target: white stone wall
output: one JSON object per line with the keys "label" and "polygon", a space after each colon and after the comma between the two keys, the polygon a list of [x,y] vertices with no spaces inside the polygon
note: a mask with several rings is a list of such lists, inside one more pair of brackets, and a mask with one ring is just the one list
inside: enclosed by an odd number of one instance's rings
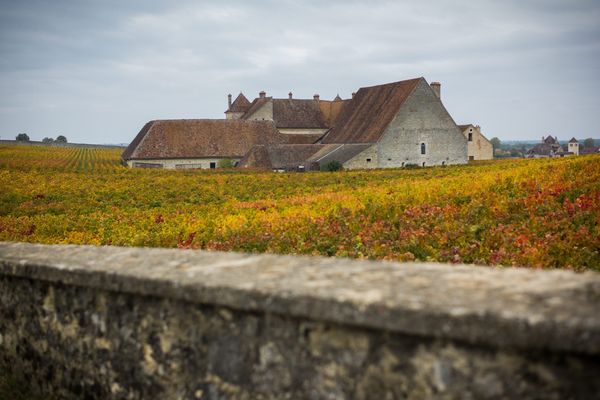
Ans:
{"label": "white stone wall", "polygon": [[573,153],[575,155],[579,155],[579,143],[568,143],[568,151]]}
{"label": "white stone wall", "polygon": [[324,134],[329,129],[325,128],[309,128],[304,129],[294,128],[286,128],[282,129],[278,130],[283,134]]}
{"label": "white stone wall", "polygon": [[273,104],[272,100],[270,100],[267,102],[248,118],[250,120],[264,120],[273,121]]}
{"label": "white stone wall", "polygon": [[[467,138],[468,148],[468,154],[469,160],[488,160],[493,159],[493,145],[489,141],[481,132],[480,128],[471,126],[465,130],[462,134]],[[472,140],[468,142],[469,133],[473,134],[472,135]]]}
{"label": "white stone wall", "polygon": [[139,164],[160,164],[165,169],[210,169],[210,164],[215,162],[215,168],[219,168],[219,162],[222,160],[232,160],[233,163],[239,162],[241,158],[200,158],[198,159],[155,159],[133,160],[128,160],[126,164],[130,167],[140,167]]}
{"label": "white stone wall", "polygon": [[377,147],[375,144],[357,155],[343,164],[343,169],[371,169],[379,167]]}
{"label": "white stone wall", "polygon": [[[419,166],[428,166],[458,164],[467,164],[467,141],[441,102],[430,87],[425,81],[421,81],[387,128],[377,144],[378,156],[378,163],[380,168],[402,167],[408,164],[415,164]],[[425,143],[426,149],[426,154],[421,154],[421,143]]]}

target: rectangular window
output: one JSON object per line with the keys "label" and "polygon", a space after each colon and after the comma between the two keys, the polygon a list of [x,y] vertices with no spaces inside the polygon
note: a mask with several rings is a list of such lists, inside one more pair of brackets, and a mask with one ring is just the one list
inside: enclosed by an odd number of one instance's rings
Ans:
{"label": "rectangular window", "polygon": [[215,169],[216,167],[216,162],[210,162],[210,169]]}
{"label": "rectangular window", "polygon": [[425,143],[421,143],[421,154],[424,155],[426,154],[426,145]]}
{"label": "rectangular window", "polygon": [[469,132],[468,137],[468,141],[472,141],[473,140],[472,136],[472,132]]}
{"label": "rectangular window", "polygon": [[368,163],[370,163],[372,159],[371,158],[367,158],[366,161]]}

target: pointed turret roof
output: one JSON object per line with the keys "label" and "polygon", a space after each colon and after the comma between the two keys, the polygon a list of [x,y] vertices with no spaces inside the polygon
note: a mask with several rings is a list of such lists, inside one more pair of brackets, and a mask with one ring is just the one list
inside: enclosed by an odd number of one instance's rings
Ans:
{"label": "pointed turret roof", "polygon": [[240,93],[233,102],[227,112],[244,112],[244,113],[249,109],[251,104],[249,100],[244,96],[242,92],[240,92]]}

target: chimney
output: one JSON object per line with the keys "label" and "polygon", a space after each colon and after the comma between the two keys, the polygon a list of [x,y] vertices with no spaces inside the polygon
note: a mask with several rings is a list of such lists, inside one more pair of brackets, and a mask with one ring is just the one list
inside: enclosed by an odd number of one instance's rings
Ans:
{"label": "chimney", "polygon": [[230,94],[228,94],[228,109],[231,109],[232,103],[232,95]]}
{"label": "chimney", "polygon": [[355,97],[356,93],[357,92],[352,92],[352,99]]}
{"label": "chimney", "polygon": [[289,92],[288,94],[288,98],[291,100],[293,95],[292,92]]}
{"label": "chimney", "polygon": [[261,98],[265,98],[266,96],[266,92],[264,91],[260,91],[259,93],[259,97]]}
{"label": "chimney", "polygon": [[313,99],[317,101],[321,100],[320,99],[320,98],[319,94],[314,94]]}
{"label": "chimney", "polygon": [[441,98],[441,84],[438,82],[431,82],[430,85],[433,90],[438,98]]}

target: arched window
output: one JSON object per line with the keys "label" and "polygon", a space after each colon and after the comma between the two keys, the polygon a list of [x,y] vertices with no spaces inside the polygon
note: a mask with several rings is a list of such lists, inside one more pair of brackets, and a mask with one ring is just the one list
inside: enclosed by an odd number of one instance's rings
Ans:
{"label": "arched window", "polygon": [[424,154],[422,155],[426,154],[426,145],[425,143],[421,143],[421,154]]}

